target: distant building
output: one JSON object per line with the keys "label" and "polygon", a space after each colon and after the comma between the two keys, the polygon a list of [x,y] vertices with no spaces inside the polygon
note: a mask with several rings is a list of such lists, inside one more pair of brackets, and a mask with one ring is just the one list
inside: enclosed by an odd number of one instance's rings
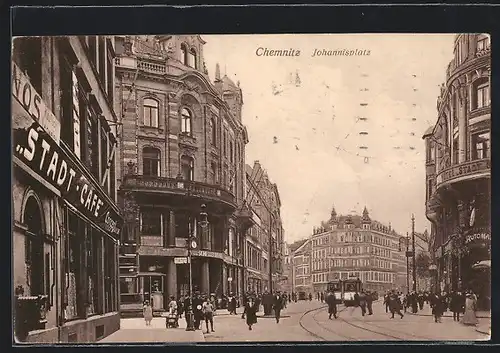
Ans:
{"label": "distant building", "polygon": [[327,283],[332,280],[358,278],[363,282],[364,288],[374,291],[381,292],[392,289],[406,291],[407,283],[406,260],[405,255],[404,238],[397,234],[394,229],[370,218],[366,207],[362,216],[356,215],[338,216],[333,208],[329,220],[313,230],[312,236],[294,252],[295,288],[299,287],[316,292],[321,292],[327,290]]}
{"label": "distant building", "polygon": [[470,288],[478,294],[480,307],[489,306],[491,294],[490,288],[491,278],[490,266],[491,260],[491,148],[490,144],[491,114],[491,51],[490,36],[486,34],[461,34],[456,36],[454,46],[454,59],[449,63],[446,73],[446,81],[437,100],[438,117],[436,125],[427,130],[423,137],[426,145],[426,216],[432,224],[431,234],[432,244],[431,254],[436,268],[434,272],[434,286],[438,289],[449,291],[460,288]]}
{"label": "distant building", "polygon": [[293,276],[293,286],[294,292],[301,292],[312,293],[313,291],[312,283],[311,278],[311,242],[309,238],[307,239],[301,240],[291,244],[290,249],[292,254],[293,268],[292,274]]}

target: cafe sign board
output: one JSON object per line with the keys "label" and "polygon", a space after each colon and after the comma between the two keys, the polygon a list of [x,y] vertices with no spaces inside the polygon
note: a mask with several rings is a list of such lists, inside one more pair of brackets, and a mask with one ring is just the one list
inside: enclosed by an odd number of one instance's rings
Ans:
{"label": "cafe sign board", "polygon": [[490,242],[491,240],[491,233],[485,232],[471,232],[470,234],[466,234],[465,237],[465,243],[466,245],[474,242]]}
{"label": "cafe sign board", "polygon": [[454,180],[455,179],[480,173],[490,171],[490,159],[482,159],[460,164],[444,170],[437,175],[436,179],[436,183],[438,186],[443,183]]}
{"label": "cafe sign board", "polygon": [[26,170],[71,205],[104,230],[111,234],[114,238],[118,238],[124,221],[119,214],[117,209],[110,199],[84,168],[80,166],[75,157],[66,152],[41,125],[30,116],[26,116],[26,106],[13,101],[12,113],[13,129],[13,158],[16,164]]}

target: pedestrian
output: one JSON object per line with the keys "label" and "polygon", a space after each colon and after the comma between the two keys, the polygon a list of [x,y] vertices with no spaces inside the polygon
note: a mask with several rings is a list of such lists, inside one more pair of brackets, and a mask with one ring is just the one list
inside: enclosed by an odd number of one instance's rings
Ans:
{"label": "pedestrian", "polygon": [[393,317],[396,312],[399,316],[400,314],[401,319],[405,316],[401,312],[402,304],[400,299],[398,295],[397,294],[393,292],[389,297],[389,307],[391,314],[391,319],[395,318]]}
{"label": "pedestrian", "polygon": [[144,303],[143,308],[143,314],[146,324],[146,326],[150,326],[153,316],[153,310],[148,300],[147,299]]}
{"label": "pedestrian", "polygon": [[316,297],[316,298],[319,302],[320,298],[320,294],[321,293],[317,292]]}
{"label": "pedestrian", "polygon": [[386,313],[389,313],[389,292],[387,292],[384,296],[384,302],[383,302],[385,306],[385,309]]}
{"label": "pedestrian", "polygon": [[309,301],[312,301],[312,295],[313,294],[309,293]]}
{"label": "pedestrian", "polygon": [[284,307],[286,310],[287,307],[288,298],[287,300],[287,294],[285,291],[283,294],[283,309]]}
{"label": "pedestrian", "polygon": [[182,318],[182,316],[184,312],[184,302],[182,297],[179,297],[179,299],[177,301],[178,312],[179,318]]}
{"label": "pedestrian", "polygon": [[358,296],[358,302],[361,309],[362,316],[365,316],[366,312],[366,308],[367,304],[366,294],[363,289]]}
{"label": "pedestrian", "polygon": [[473,292],[469,290],[466,294],[465,299],[465,312],[462,321],[463,324],[469,326],[469,325],[474,326],[478,325],[478,320],[476,315],[477,307],[477,298],[476,296]]}
{"label": "pedestrian", "polygon": [[373,310],[372,305],[374,298],[374,294],[369,291],[367,291],[366,294],[366,302],[368,313],[368,315],[373,315]]}
{"label": "pedestrian", "polygon": [[436,293],[432,296],[431,297],[431,301],[432,313],[434,317],[434,321],[437,323],[441,323],[442,321],[441,320],[442,316],[445,311],[445,305],[446,307],[445,299],[440,293]]}
{"label": "pedestrian", "polygon": [[205,299],[202,305],[202,311],[203,315],[206,325],[207,333],[209,333],[209,324],[210,322],[210,326],[211,332],[215,332],[214,329],[214,325],[213,316],[215,309],[214,305],[211,301],[206,298]]}
{"label": "pedestrian", "polygon": [[274,297],[273,300],[273,306],[272,306],[274,310],[276,321],[276,323],[279,323],[280,317],[280,313],[283,307],[283,300],[280,291],[278,291]]}
{"label": "pedestrian", "polygon": [[189,327],[191,323],[190,324],[190,320],[193,320],[193,317],[191,317],[192,313],[192,304],[190,294],[186,294],[185,297],[183,306],[185,317],[186,325]]}
{"label": "pedestrian", "polygon": [[243,296],[243,302],[244,310],[241,317],[243,319],[245,318],[246,310],[246,303],[248,299],[248,293],[245,293]]}
{"label": "pedestrian", "polygon": [[326,301],[328,305],[329,320],[330,319],[331,319],[332,314],[336,320],[337,318],[337,301],[333,292],[329,292],[326,297]]}
{"label": "pedestrian", "polygon": [[412,292],[411,297],[411,301],[412,313],[415,314],[418,312],[418,307],[417,296],[416,292]]}
{"label": "pedestrian", "polygon": [[450,305],[450,309],[453,313],[453,320],[459,322],[460,320],[460,314],[463,310],[462,293],[458,291],[453,291],[451,294]]}
{"label": "pedestrian", "polygon": [[324,301],[324,294],[322,291],[320,294],[320,299],[323,304]]}
{"label": "pedestrian", "polygon": [[236,315],[236,307],[237,305],[236,298],[234,295],[234,293],[230,293],[228,299],[228,310],[230,315]]}
{"label": "pedestrian", "polygon": [[418,295],[418,299],[419,309],[422,310],[423,310],[425,298],[424,299],[424,294],[421,290]]}
{"label": "pedestrian", "polygon": [[193,305],[194,325],[196,330],[200,329],[201,320],[203,319],[202,307],[203,301],[200,296],[199,294],[196,294],[194,299],[193,300]]}
{"label": "pedestrian", "polygon": [[246,318],[246,322],[248,326],[249,330],[252,330],[252,325],[256,324],[257,322],[257,317],[256,312],[257,314],[257,308],[253,296],[249,297],[245,306]]}

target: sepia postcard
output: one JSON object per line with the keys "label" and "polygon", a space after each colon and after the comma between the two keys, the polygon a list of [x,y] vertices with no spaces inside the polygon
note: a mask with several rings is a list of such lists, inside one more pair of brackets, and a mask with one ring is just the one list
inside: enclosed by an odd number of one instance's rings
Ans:
{"label": "sepia postcard", "polygon": [[490,180],[491,64],[490,35],[481,33],[438,34],[109,35],[14,37],[12,43],[11,78],[12,109],[13,339],[16,344],[90,343],[97,344],[138,343],[246,342],[463,341],[489,340],[491,332],[491,189]]}

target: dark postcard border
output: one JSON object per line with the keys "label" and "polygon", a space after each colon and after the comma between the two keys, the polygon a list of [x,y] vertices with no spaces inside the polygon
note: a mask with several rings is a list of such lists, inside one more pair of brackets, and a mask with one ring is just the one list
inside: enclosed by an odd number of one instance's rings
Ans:
{"label": "dark postcard border", "polygon": [[[475,5],[455,6],[451,5],[409,6],[394,5],[390,6],[271,6],[257,6],[244,7],[212,6],[190,7],[161,7],[157,6],[135,7],[25,7],[11,8],[10,18],[8,12],[2,13],[0,23],[5,31],[0,31],[0,37],[7,37],[2,42],[5,46],[1,56],[6,75],[1,77],[9,77],[7,70],[10,66],[10,39],[7,32],[14,36],[35,35],[129,34],[194,33],[209,34],[252,33],[360,33],[406,32],[427,33],[464,32],[487,32],[492,34],[492,55],[494,63],[492,73],[492,84],[493,98],[500,97],[496,92],[500,87],[500,77],[496,74],[498,45],[496,39],[500,37],[500,7]],[[267,348],[270,344],[249,343],[248,345],[224,343],[220,345],[198,344],[160,348],[181,351],[197,347],[215,352]],[[496,328],[500,311],[500,286],[499,263],[493,254],[492,287],[492,326]],[[331,349],[356,352],[362,349],[360,344],[326,344],[286,343],[277,348],[290,349]],[[500,214],[500,188],[495,181],[497,160],[500,156],[493,152],[492,168],[492,226],[495,230],[500,223],[495,216]],[[485,349],[485,342],[479,342],[470,347],[460,346],[456,343],[445,344],[446,350]],[[442,349],[442,343],[436,348],[431,342],[422,345],[407,343],[405,348],[415,351],[425,349]],[[492,135],[500,136],[497,112],[493,103],[492,120]],[[364,344],[366,350],[375,349],[368,347],[378,345],[377,349],[401,350],[400,344],[393,347],[383,343]],[[122,350],[125,346],[99,346],[91,347],[112,350]],[[5,145],[10,144],[10,129],[3,129]],[[10,95],[3,94],[4,106],[10,107]],[[9,80],[1,80],[6,93],[10,90]],[[500,342],[494,328],[491,343]],[[493,237],[492,244],[493,249],[500,245],[500,241]],[[11,215],[4,212],[7,226],[11,223]],[[6,330],[7,340],[11,341],[11,333]],[[11,146],[5,146],[4,151],[9,151]],[[493,150],[497,139],[493,138]],[[10,310],[7,318],[11,320]],[[12,296],[9,288],[8,297]]]}

